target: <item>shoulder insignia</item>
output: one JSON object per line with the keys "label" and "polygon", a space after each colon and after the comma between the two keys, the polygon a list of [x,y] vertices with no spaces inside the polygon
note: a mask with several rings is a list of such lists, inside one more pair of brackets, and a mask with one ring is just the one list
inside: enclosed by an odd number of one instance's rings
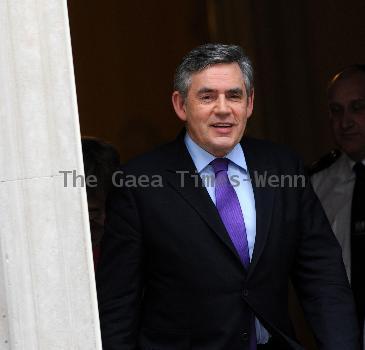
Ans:
{"label": "shoulder insignia", "polygon": [[337,150],[333,150],[316,161],[309,167],[308,171],[310,176],[311,176],[329,167],[340,157],[341,153],[341,151],[336,149]]}

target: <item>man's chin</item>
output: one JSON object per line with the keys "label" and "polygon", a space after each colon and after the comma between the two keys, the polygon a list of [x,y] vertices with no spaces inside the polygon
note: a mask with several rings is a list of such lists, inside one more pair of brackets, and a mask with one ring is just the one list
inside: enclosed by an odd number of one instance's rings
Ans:
{"label": "man's chin", "polygon": [[365,157],[365,144],[363,148],[356,147],[349,145],[345,145],[342,147],[342,151],[348,155],[349,157],[355,161],[362,161]]}
{"label": "man's chin", "polygon": [[212,154],[217,157],[223,157],[227,154],[234,148],[237,143],[231,142],[227,143],[217,143],[213,145],[212,146],[211,151],[212,149]]}

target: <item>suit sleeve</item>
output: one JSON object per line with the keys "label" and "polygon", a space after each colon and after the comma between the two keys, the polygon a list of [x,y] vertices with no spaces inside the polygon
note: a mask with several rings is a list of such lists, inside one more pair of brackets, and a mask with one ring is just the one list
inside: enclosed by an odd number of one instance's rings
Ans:
{"label": "suit sleeve", "polygon": [[337,350],[359,350],[359,335],[352,293],[348,281],[342,259],[341,249],[332,231],[329,223],[318,199],[313,190],[309,180],[306,180],[306,187],[301,191],[299,225],[301,229],[300,240],[296,254],[292,280],[302,304],[306,316],[312,328],[320,349]]}
{"label": "suit sleeve", "polygon": [[142,262],[143,257],[141,228],[135,201],[128,188],[119,188],[112,193],[107,202],[105,230],[101,248],[101,255],[96,275],[101,329],[103,346],[103,350],[129,350],[136,349],[140,315],[140,309],[142,294],[142,283],[143,279]]}

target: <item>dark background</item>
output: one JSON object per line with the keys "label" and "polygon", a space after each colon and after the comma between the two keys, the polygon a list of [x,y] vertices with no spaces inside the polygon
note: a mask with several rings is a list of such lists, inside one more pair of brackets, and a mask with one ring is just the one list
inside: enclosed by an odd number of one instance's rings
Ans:
{"label": "dark background", "polygon": [[188,0],[173,2],[160,1],[82,0],[68,0],[81,130],[83,135],[97,136],[107,140],[118,147],[124,161],[174,137],[182,125],[174,114],[171,104],[172,80],[174,69],[184,54],[197,45],[208,42],[237,43],[244,47],[253,61],[256,73],[256,101],[254,117],[250,119],[248,133],[253,136],[270,139],[290,146],[302,155],[308,164],[333,147],[328,127],[325,92],[327,83],[332,74],[343,66],[354,63],[365,62],[365,0],[290,0]]}
{"label": "dark background", "polygon": [[[355,63],[365,63],[365,0],[193,0],[175,1],[69,0],[68,2],[81,131],[83,135],[100,137],[116,145],[124,161],[159,144],[173,139],[182,126],[173,111],[171,103],[172,81],[174,70],[184,54],[197,45],[208,42],[234,43],[243,46],[253,61],[256,73],[255,84],[255,109],[247,130],[249,135],[272,140],[289,145],[304,157],[308,165],[333,147],[327,118],[326,95],[326,86],[331,76],[342,67]],[[303,319],[299,318],[296,322],[297,333],[308,349],[316,349]],[[297,317],[296,308],[291,307]]]}

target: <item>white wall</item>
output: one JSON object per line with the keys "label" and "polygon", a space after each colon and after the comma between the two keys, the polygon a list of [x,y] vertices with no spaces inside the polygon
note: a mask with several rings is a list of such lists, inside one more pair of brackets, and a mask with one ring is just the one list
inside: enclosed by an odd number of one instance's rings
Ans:
{"label": "white wall", "polygon": [[62,170],[74,170],[83,174],[81,147],[66,0],[0,0],[0,237],[0,349],[45,349],[85,350],[92,349],[101,349],[100,336],[85,188],[64,187]]}

